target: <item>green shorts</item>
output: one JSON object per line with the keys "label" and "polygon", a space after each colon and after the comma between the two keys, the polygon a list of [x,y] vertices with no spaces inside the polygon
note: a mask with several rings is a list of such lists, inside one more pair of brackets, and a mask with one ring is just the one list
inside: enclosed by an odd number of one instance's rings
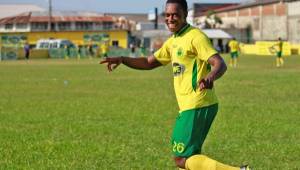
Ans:
{"label": "green shorts", "polygon": [[231,55],[232,60],[234,58],[238,58],[238,52],[237,51],[236,52],[232,52],[230,53]]}
{"label": "green shorts", "polygon": [[172,143],[173,148],[173,152],[176,157],[189,157],[195,154],[201,153],[201,149],[212,123],[217,113],[218,109],[218,103],[210,106],[184,111],[179,114],[176,120],[175,126],[173,130]]}
{"label": "green shorts", "polygon": [[282,52],[280,51],[278,52],[277,53],[277,57],[280,58],[282,57]]}

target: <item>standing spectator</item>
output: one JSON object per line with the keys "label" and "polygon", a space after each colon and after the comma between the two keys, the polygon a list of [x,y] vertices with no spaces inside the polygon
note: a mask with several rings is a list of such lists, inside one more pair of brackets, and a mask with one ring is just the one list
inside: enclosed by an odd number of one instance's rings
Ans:
{"label": "standing spectator", "polygon": [[28,42],[26,42],[24,46],[25,59],[28,60],[29,60],[30,52],[30,46]]}
{"label": "standing spectator", "polygon": [[134,43],[131,43],[130,46],[130,55],[131,57],[135,57],[135,47]]}
{"label": "standing spectator", "polygon": [[91,44],[88,46],[89,56],[90,59],[93,58],[95,54],[94,50],[94,46],[95,45]]}
{"label": "standing spectator", "polygon": [[144,45],[143,44],[140,46],[141,56],[144,57],[146,56],[146,49]]}
{"label": "standing spectator", "polygon": [[82,50],[82,46],[81,43],[78,47],[78,52],[77,59],[80,59],[81,57]]}
{"label": "standing spectator", "polygon": [[65,60],[69,59],[69,47],[67,45],[63,45],[61,51],[62,49],[62,56],[65,58],[63,59],[67,59]]}

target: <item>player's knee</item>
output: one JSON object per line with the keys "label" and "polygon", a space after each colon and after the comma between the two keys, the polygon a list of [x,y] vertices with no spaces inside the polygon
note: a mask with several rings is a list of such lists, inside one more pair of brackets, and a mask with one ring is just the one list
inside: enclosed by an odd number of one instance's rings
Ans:
{"label": "player's knee", "polygon": [[180,168],[185,169],[185,166],[186,158],[180,157],[175,157],[174,159],[176,166]]}

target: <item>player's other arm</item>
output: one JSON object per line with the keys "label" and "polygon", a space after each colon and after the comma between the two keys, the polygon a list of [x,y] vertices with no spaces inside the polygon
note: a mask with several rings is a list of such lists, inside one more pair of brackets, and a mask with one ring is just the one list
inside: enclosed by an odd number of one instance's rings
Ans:
{"label": "player's other arm", "polygon": [[118,57],[106,58],[99,63],[102,64],[107,64],[107,67],[108,71],[112,71],[117,68],[120,64],[123,64],[131,68],[142,70],[149,70],[153,69],[162,65],[159,61],[157,61],[155,57],[153,55],[146,58],[142,57],[138,58],[122,57]]}
{"label": "player's other arm", "polygon": [[205,78],[201,80],[199,86],[200,86],[200,90],[206,89],[210,89],[213,88],[213,82],[219,78],[223,76],[227,69],[227,67],[224,61],[220,55],[219,54],[215,54],[208,59],[208,62],[211,66],[212,64],[212,70]]}

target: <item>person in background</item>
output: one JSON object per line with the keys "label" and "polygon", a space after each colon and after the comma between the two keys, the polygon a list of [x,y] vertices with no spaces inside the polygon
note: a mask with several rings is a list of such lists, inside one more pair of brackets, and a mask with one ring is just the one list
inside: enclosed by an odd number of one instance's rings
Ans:
{"label": "person in background", "polygon": [[141,57],[145,57],[146,55],[146,48],[143,43],[142,45],[141,43],[140,47]]}
{"label": "person in background", "polygon": [[238,60],[239,54],[239,50],[240,50],[239,46],[239,42],[234,38],[231,40],[230,41],[228,45],[230,49],[230,56],[231,54],[230,65],[232,67],[237,67]]}
{"label": "person in background", "polygon": [[102,57],[108,57],[109,45],[107,41],[105,41],[105,42],[101,44],[101,49]]}
{"label": "person in background", "polygon": [[282,58],[283,48],[283,42],[280,36],[276,45],[277,47],[278,45],[278,50],[276,54],[277,58],[276,59],[276,66],[278,67],[282,67],[284,63],[283,56]]}
{"label": "person in background", "polygon": [[135,52],[136,51],[135,48],[136,48],[134,43],[130,43],[130,56],[132,57],[136,57]]}
{"label": "person in background", "polygon": [[27,41],[24,45],[24,49],[25,57],[26,60],[29,60],[30,52],[30,46],[28,42]]}
{"label": "person in background", "polygon": [[95,54],[94,51],[93,47],[94,49],[93,44],[89,44],[88,49],[89,53],[89,57],[90,59],[94,57]]}

